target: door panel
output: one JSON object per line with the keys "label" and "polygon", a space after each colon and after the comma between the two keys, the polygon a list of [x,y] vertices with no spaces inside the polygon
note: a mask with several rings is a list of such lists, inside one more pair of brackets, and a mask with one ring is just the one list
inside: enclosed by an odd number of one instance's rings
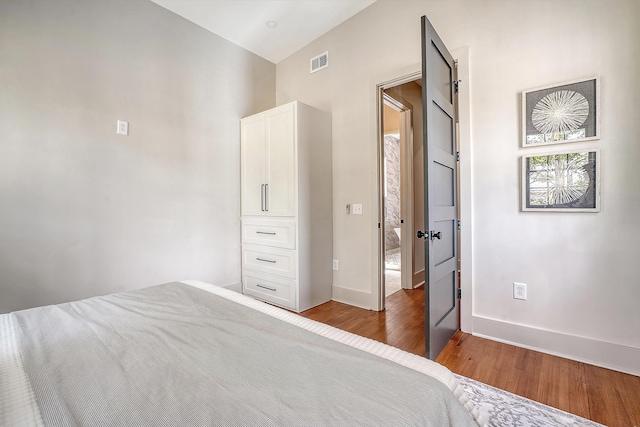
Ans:
{"label": "door panel", "polygon": [[426,357],[435,360],[458,328],[457,299],[456,293],[458,276],[457,271],[457,194],[457,161],[455,149],[454,60],[428,20],[423,16],[422,25],[423,118],[424,136],[423,146],[424,150],[425,225],[427,237],[425,241],[425,336]]}
{"label": "door panel", "polygon": [[432,130],[434,134],[432,140],[436,146],[449,154],[453,154],[455,150],[454,127],[454,121],[452,116],[441,108],[437,103],[433,103],[433,117]]}
{"label": "door panel", "polygon": [[432,316],[434,317],[436,326],[446,319],[447,315],[452,311],[455,310],[456,305],[455,284],[455,278],[453,273],[448,273],[433,284],[432,285],[432,297],[433,305]]}
{"label": "door panel", "polygon": [[455,194],[451,190],[452,183],[455,183],[455,175],[453,169],[445,165],[443,165],[437,162],[432,162],[434,186],[433,202],[435,206],[453,206],[455,202]]}
{"label": "door panel", "polygon": [[431,79],[433,88],[437,90],[449,103],[453,103],[452,79],[449,77],[453,75],[452,66],[443,55],[441,50],[442,44],[438,48],[438,44],[430,40],[430,57]]}
{"label": "door panel", "polygon": [[241,122],[241,192],[242,196],[241,203],[241,209],[242,215],[264,215],[263,204],[263,187],[266,182],[266,175],[265,158],[266,154],[265,145],[265,133],[264,118],[263,113],[243,119]]}
{"label": "door panel", "polygon": [[295,216],[295,169],[296,165],[295,158],[295,128],[294,107],[292,103],[279,108],[275,109],[267,113],[266,121],[267,131],[267,167],[268,185],[266,189],[267,197],[267,215],[276,216]]}
{"label": "door panel", "polygon": [[435,267],[439,267],[442,263],[451,259],[451,258],[455,258],[455,246],[453,242],[456,236],[455,229],[456,226],[454,221],[447,220],[445,221],[436,221],[434,227],[435,230],[440,233],[441,239],[434,239],[431,248],[433,259],[433,263]]}

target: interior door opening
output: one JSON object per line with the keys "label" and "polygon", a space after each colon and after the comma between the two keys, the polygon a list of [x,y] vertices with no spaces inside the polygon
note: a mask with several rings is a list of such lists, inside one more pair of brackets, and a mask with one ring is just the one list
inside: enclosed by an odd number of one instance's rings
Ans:
{"label": "interior door opening", "polygon": [[[458,77],[458,65],[426,19],[423,18],[423,56],[422,71],[377,84],[378,138],[378,183],[379,195],[378,218],[378,311],[385,308],[385,282],[389,282],[388,265],[391,247],[388,236],[398,227],[389,220],[387,200],[389,193],[388,175],[389,161],[385,156],[385,128],[384,124],[385,106],[404,114],[410,120],[412,157],[400,155],[412,168],[407,181],[401,181],[401,196],[411,195],[405,199],[401,197],[400,233],[399,240],[401,251],[400,263],[402,288],[413,289],[424,285],[425,305],[425,352],[429,358],[435,359],[448,340],[459,328],[463,318],[469,319],[468,307],[463,316],[458,302],[462,261],[459,250],[462,245],[460,226],[460,171],[458,167],[461,142],[459,138]],[[461,49],[456,52],[466,61],[468,49]],[[410,94],[411,86],[420,93],[414,99]],[[401,167],[400,176],[407,177],[407,171]],[[411,205],[407,211],[402,200],[407,200]],[[469,146],[465,127],[465,147]],[[467,109],[468,96],[463,100]],[[462,68],[467,73],[467,61]],[[413,187],[407,192],[407,184]]]}
{"label": "interior door opening", "polygon": [[380,139],[381,179],[380,186],[381,270],[380,293],[382,310],[386,297],[401,289],[408,290],[414,289],[424,284],[424,248],[420,241],[416,242],[415,233],[423,223],[422,142],[422,102],[421,73],[416,73],[399,78],[380,87],[380,108],[381,120]]}

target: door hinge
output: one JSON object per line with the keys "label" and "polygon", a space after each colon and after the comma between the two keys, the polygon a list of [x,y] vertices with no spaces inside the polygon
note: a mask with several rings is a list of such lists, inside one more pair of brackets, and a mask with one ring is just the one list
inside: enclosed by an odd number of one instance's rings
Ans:
{"label": "door hinge", "polygon": [[381,223],[378,223],[378,229],[382,228],[381,227]]}
{"label": "door hinge", "polygon": [[461,299],[461,288],[458,288],[457,291],[457,299]]}
{"label": "door hinge", "polygon": [[457,230],[460,231],[461,229],[461,221],[459,220],[457,220]]}
{"label": "door hinge", "polygon": [[458,93],[459,91],[459,83],[462,81],[460,80],[455,80],[453,81],[455,93]]}
{"label": "door hinge", "polygon": [[460,159],[460,153],[458,150],[456,153],[456,161],[458,161],[459,163]]}

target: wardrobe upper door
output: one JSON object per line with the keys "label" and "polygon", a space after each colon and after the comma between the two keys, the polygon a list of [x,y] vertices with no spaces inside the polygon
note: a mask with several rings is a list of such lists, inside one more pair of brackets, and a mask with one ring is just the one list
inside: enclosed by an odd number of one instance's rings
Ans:
{"label": "wardrobe upper door", "polygon": [[295,108],[293,103],[267,111],[265,115],[266,134],[267,144],[267,170],[266,207],[267,215],[274,216],[296,216],[296,127]]}
{"label": "wardrobe upper door", "polygon": [[267,164],[266,157],[266,143],[264,114],[262,113],[241,120],[241,209],[242,215],[266,215],[266,189],[267,179],[266,168]]}

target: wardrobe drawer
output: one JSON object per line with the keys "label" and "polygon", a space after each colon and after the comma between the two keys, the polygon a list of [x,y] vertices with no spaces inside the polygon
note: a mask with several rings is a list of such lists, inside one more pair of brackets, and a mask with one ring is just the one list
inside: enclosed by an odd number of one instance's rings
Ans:
{"label": "wardrobe drawer", "polygon": [[295,221],[288,221],[257,219],[251,218],[242,220],[242,241],[245,243],[275,247],[289,249],[295,249],[296,245],[296,225]]}
{"label": "wardrobe drawer", "polygon": [[244,244],[242,247],[242,268],[263,272],[293,279],[297,278],[296,257],[296,250],[273,248],[256,245]]}
{"label": "wardrobe drawer", "polygon": [[295,305],[296,297],[295,293],[296,289],[296,280],[291,280],[263,275],[248,271],[243,271],[243,290],[244,294],[252,296],[258,299],[296,311],[296,303]]}

